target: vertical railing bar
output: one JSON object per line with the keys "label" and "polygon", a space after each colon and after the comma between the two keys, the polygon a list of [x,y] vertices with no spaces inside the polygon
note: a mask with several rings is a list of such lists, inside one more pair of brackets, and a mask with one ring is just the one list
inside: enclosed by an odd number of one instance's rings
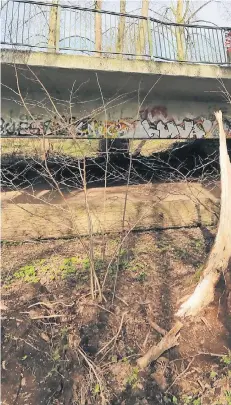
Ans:
{"label": "vertical railing bar", "polygon": [[159,30],[159,23],[158,25],[158,31],[159,41],[160,47],[161,57],[163,57],[162,50],[161,42]]}
{"label": "vertical railing bar", "polygon": [[177,45],[176,37],[175,33],[173,37],[173,29],[171,25],[170,27],[171,34],[172,38],[173,50],[173,60],[176,61],[177,59]]}
{"label": "vertical railing bar", "polygon": [[16,4],[18,5],[18,10],[17,21],[16,32],[16,36],[15,41],[17,44],[18,40],[18,31],[19,17],[19,11],[20,3]]}
{"label": "vertical railing bar", "polygon": [[223,62],[221,63],[225,63],[226,61],[225,44],[224,46],[225,42],[225,38],[223,34],[225,32],[222,30],[220,30],[220,34],[222,43],[222,60]]}
{"label": "vertical railing bar", "polygon": [[6,7],[7,5],[5,16],[5,21],[4,36],[4,42],[6,42],[6,33],[7,29],[6,31],[7,22],[8,10],[9,2],[7,2],[7,3]]}
{"label": "vertical railing bar", "polygon": [[[210,53],[209,49],[207,50],[208,60],[210,59],[210,54],[211,56],[212,62],[215,63],[215,60],[216,56],[214,52],[214,50],[213,48],[212,53]],[[208,30],[208,47],[211,48],[211,44],[213,43],[211,36],[211,31],[213,30],[209,29]]]}
{"label": "vertical railing bar", "polygon": [[11,27],[9,33],[10,31],[10,39],[11,43],[15,42],[12,40],[12,36],[13,22],[14,7],[15,2],[14,4],[14,1],[12,4],[12,8],[11,23]]}
{"label": "vertical railing bar", "polygon": [[[170,60],[171,58],[171,49],[170,44],[171,42],[169,40],[169,28],[170,27],[166,26],[166,30],[167,36],[166,34],[167,38],[168,48],[168,54]],[[171,27],[170,28],[171,30]]]}
{"label": "vertical railing bar", "polygon": [[147,19],[148,31],[148,36],[149,48],[149,52],[151,60],[153,59],[153,46],[151,32],[151,23],[149,18]]}
{"label": "vertical railing bar", "polygon": [[29,6],[28,21],[28,45],[30,41],[30,31],[31,17],[31,5],[29,2]]}
{"label": "vertical railing bar", "polygon": [[27,3],[24,2],[23,12],[23,16],[22,31],[22,43],[24,46],[24,33],[25,19],[25,4]]}
{"label": "vertical railing bar", "polygon": [[166,49],[165,42],[166,42],[163,30],[163,26],[164,26],[162,23],[162,31],[163,39],[165,54],[165,59],[167,57],[166,53]]}
{"label": "vertical railing bar", "polygon": [[70,36],[71,32],[71,14],[72,12],[70,8],[69,13],[69,33],[68,31],[69,37],[69,49],[71,49],[71,41],[70,43],[71,39],[71,34]]}
{"label": "vertical railing bar", "polygon": [[189,47],[190,43],[190,28],[189,26],[186,30],[185,28],[185,50],[187,57],[187,61],[190,62],[190,51]]}
{"label": "vertical railing bar", "polygon": [[192,63],[194,58],[196,61],[196,41],[194,36],[194,32],[195,32],[194,28],[192,28],[192,39],[193,37],[192,46]]}
{"label": "vertical railing bar", "polygon": [[[218,46],[220,58],[220,63],[222,63],[222,59],[220,45],[222,44],[219,44],[219,41],[218,30],[216,30],[216,34],[217,38]],[[220,33],[220,30],[219,31]]]}
{"label": "vertical railing bar", "polygon": [[190,32],[190,27],[184,27],[184,31],[182,32],[184,32],[183,36],[184,34],[184,38],[185,54],[185,58],[189,63],[190,61],[188,49],[188,44],[187,37],[189,40],[190,36],[189,34]]}
{"label": "vertical railing bar", "polygon": [[218,55],[217,51],[216,42],[214,34],[214,30],[212,30],[213,36],[213,40],[215,52],[216,63],[218,63]]}
{"label": "vertical railing bar", "polygon": [[223,43],[224,59],[224,63],[230,63],[228,59],[228,47],[227,49],[225,45],[226,39],[226,31],[224,30],[222,30],[222,37]]}
{"label": "vertical railing bar", "polygon": [[198,28],[196,28],[197,40],[197,42],[196,43],[198,44],[198,48],[199,60],[196,56],[196,62],[201,62],[202,58],[201,57],[200,44],[198,32]]}
{"label": "vertical railing bar", "polygon": [[64,46],[64,48],[68,47],[66,45],[66,9],[63,9],[64,18],[63,29]]}
{"label": "vertical railing bar", "polygon": [[202,28],[200,28],[200,33],[202,48],[202,54],[203,62],[206,62],[206,58],[204,50],[204,35],[203,37],[204,28],[202,32]]}
{"label": "vertical railing bar", "polygon": [[[89,25],[90,33],[94,32],[94,28],[92,31],[92,20],[93,14],[91,11],[90,16],[90,24]],[[92,36],[91,35],[93,34],[90,34],[90,39],[92,42]],[[92,43],[90,41],[90,47]]]}

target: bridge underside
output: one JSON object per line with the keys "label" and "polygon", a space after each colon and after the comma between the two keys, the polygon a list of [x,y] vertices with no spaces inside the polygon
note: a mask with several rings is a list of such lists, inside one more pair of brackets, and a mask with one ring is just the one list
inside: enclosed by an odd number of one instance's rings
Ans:
{"label": "bridge underside", "polygon": [[134,60],[129,60],[57,54],[42,52],[8,51],[3,51],[2,60],[2,136],[19,136],[78,137],[96,138],[103,137],[144,138],[188,138],[217,137],[217,130],[213,114],[215,109],[222,109],[224,116],[224,122],[227,135],[231,137],[231,106],[226,96],[227,93],[231,94],[231,69],[227,67],[220,67],[213,65],[205,65]]}

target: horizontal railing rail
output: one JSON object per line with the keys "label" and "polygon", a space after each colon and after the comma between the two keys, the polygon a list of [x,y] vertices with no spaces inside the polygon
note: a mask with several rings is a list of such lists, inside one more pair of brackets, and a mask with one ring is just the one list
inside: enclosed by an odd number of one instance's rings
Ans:
{"label": "horizontal railing rail", "polygon": [[15,49],[22,50],[29,49],[72,54],[105,56],[109,57],[131,59],[158,60],[225,65],[231,65],[231,27],[222,27],[202,25],[166,23],[156,19],[141,16],[60,4],[56,2],[9,0],[2,6],[1,15],[1,47],[5,49]]}

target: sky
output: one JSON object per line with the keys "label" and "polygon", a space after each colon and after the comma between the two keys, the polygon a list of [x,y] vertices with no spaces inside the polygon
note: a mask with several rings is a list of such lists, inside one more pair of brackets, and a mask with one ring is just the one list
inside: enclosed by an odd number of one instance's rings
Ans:
{"label": "sky", "polygon": [[[222,26],[231,26],[231,0],[212,0],[209,4],[202,9],[198,14],[198,20],[205,20],[217,25]],[[170,4],[176,0],[162,0],[154,1],[150,0],[150,16],[155,16],[155,18],[160,18],[164,11]],[[135,14],[139,14],[141,8],[142,0],[126,0],[126,12]],[[120,0],[103,0],[102,5],[102,9],[108,10],[119,11],[120,5]],[[66,4],[79,5],[83,7],[92,7],[95,1],[89,0],[61,0]],[[190,0],[191,8],[192,10],[196,10],[202,5],[208,2],[208,0],[206,1]]]}

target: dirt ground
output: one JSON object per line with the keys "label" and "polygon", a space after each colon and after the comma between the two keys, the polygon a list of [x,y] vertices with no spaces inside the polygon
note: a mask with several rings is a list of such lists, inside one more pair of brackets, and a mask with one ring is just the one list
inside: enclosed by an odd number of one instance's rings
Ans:
{"label": "dirt ground", "polygon": [[196,319],[185,321],[179,339],[179,345],[167,352],[143,371],[139,370],[136,363],[138,357],[160,341],[162,336],[152,327],[153,321],[166,330],[170,330],[175,322],[174,314],[182,298],[191,292],[201,276],[202,267],[214,237],[215,229],[202,228],[169,230],[168,231],[132,233],[126,238],[117,260],[112,260],[118,250],[121,237],[111,236],[104,240],[96,236],[92,241],[94,250],[96,270],[101,283],[105,280],[103,302],[93,302],[89,293],[89,260],[87,254],[88,243],[87,239],[59,240],[29,243],[3,243],[2,251],[2,405],[96,405],[100,404],[121,405],[157,405],[161,404],[210,405],[231,405],[231,312],[223,279],[217,287],[215,302]]}

